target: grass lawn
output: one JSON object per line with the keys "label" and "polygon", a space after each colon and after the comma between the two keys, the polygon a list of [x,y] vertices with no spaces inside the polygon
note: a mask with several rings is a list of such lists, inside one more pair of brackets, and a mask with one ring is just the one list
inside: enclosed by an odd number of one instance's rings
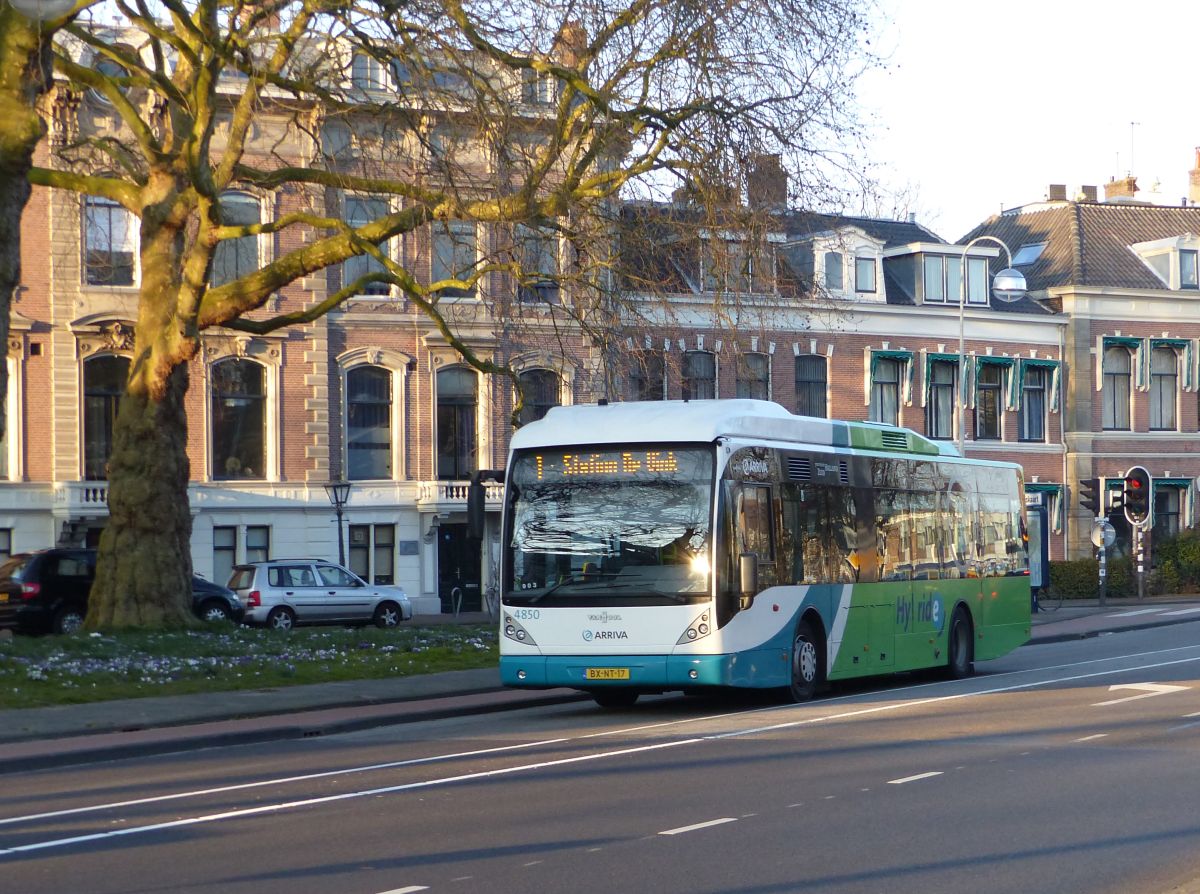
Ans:
{"label": "grass lawn", "polygon": [[13,636],[0,639],[0,709],[81,703],[126,698],[286,686],[331,681],[381,678],[495,666],[499,660],[494,626],[439,625],[393,629],[325,627],[296,629],[287,633],[215,623],[196,631],[163,633],[78,634],[40,637]]}

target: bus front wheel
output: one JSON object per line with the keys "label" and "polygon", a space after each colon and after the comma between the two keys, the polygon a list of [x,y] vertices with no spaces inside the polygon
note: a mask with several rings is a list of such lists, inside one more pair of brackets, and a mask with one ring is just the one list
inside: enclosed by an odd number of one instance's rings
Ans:
{"label": "bus front wheel", "polygon": [[953,679],[960,679],[970,676],[973,672],[973,634],[969,615],[966,609],[960,606],[953,613],[948,636],[948,657],[946,671],[947,676]]}
{"label": "bus front wheel", "polygon": [[590,693],[597,705],[606,709],[628,708],[634,706],[640,694],[635,690],[620,688],[613,689],[594,690]]}
{"label": "bus front wheel", "polygon": [[817,637],[810,622],[804,619],[797,627],[791,650],[791,678],[789,693],[792,700],[798,702],[810,701],[815,695],[821,680],[820,656]]}

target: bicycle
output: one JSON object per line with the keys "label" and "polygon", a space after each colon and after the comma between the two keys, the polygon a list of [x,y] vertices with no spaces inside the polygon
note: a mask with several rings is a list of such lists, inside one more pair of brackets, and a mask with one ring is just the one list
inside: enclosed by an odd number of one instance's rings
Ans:
{"label": "bicycle", "polygon": [[1056,611],[1061,607],[1063,600],[1063,596],[1061,591],[1056,591],[1043,587],[1038,590],[1035,599],[1035,604],[1038,612],[1044,612],[1048,613]]}

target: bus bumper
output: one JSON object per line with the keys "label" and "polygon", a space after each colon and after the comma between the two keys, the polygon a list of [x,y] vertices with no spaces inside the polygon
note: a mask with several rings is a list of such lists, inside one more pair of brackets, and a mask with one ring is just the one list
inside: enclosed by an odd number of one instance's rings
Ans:
{"label": "bus bumper", "polygon": [[787,655],[774,649],[730,655],[607,655],[584,658],[579,656],[502,656],[500,660],[501,681],[504,685],[525,688],[570,687],[580,689],[607,687],[632,687],[647,690],[671,690],[701,687],[723,686],[763,688],[788,685]]}

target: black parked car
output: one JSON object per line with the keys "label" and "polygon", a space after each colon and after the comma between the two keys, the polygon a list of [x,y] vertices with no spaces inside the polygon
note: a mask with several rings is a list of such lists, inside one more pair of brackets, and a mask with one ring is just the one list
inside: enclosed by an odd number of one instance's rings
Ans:
{"label": "black parked car", "polygon": [[[95,550],[71,548],[54,548],[36,552],[13,555],[0,566],[0,628],[32,633],[70,633],[81,626],[86,615],[88,595],[95,576]],[[228,620],[239,622],[245,612],[237,594],[227,588],[193,576],[192,611],[203,620]]]}

